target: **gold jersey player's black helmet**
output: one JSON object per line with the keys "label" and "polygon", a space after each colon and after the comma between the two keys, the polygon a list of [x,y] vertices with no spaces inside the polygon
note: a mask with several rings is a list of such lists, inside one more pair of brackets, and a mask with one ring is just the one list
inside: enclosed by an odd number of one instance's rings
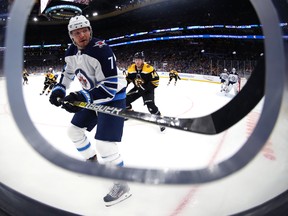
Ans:
{"label": "gold jersey player's black helmet", "polygon": [[134,59],[144,59],[145,58],[143,50],[142,52],[138,52],[134,54]]}

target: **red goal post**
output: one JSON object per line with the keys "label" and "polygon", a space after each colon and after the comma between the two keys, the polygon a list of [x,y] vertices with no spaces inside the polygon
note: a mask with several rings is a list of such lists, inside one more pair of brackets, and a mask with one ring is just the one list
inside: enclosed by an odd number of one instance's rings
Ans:
{"label": "red goal post", "polygon": [[249,78],[244,77],[240,77],[239,82],[238,80],[239,86],[239,91],[244,87],[247,82],[247,79]]}

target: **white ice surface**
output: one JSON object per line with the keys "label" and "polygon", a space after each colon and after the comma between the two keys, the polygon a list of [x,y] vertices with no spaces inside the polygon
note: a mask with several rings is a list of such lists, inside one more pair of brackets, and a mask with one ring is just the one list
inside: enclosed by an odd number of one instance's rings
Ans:
{"label": "white ice surface", "polygon": [[[45,159],[32,148],[20,132],[11,114],[6,94],[6,80],[0,80],[0,135],[1,139],[0,150],[0,181],[12,188],[30,197],[52,206],[82,215],[95,215],[108,216],[112,215],[163,216],[184,216],[197,215],[201,216],[230,215],[256,206],[272,198],[287,189],[288,169],[287,157],[288,149],[282,142],[275,142],[273,138],[268,141],[265,147],[252,162],[243,169],[232,175],[220,180],[206,184],[194,185],[151,185],[129,182],[133,196],[121,204],[106,209],[101,198],[108,192],[113,180],[88,176],[65,170],[56,166]],[[251,133],[261,113],[262,101],[255,109],[236,125],[220,134],[211,136],[192,133],[167,128],[165,132],[161,134],[159,126],[131,120],[125,122],[123,139],[119,146],[125,161],[125,165],[132,167],[168,169],[195,169],[209,166],[224,160],[235,153],[245,142]],[[162,78],[156,93],[156,103],[163,115],[179,117],[198,117],[215,111],[230,101],[233,96],[226,96],[220,93],[220,85],[211,83],[179,80],[176,86],[167,86],[168,79]],[[73,115],[64,110],[51,105],[48,100],[48,96],[40,95],[43,85],[44,77],[29,76],[29,85],[23,87],[25,101],[31,118],[37,128],[48,141],[60,151],[74,158],[82,160],[66,134],[66,130]],[[139,99],[133,105],[134,110],[148,112],[147,108],[143,106],[143,102]],[[71,90],[78,90],[79,86],[76,81]],[[88,135],[93,143],[94,131]]]}

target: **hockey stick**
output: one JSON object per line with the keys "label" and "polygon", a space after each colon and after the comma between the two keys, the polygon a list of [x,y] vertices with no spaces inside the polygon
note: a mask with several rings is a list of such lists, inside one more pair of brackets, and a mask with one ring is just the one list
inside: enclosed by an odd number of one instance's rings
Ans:
{"label": "hockey stick", "polygon": [[83,102],[75,101],[70,104],[76,106],[83,108],[116,116],[120,116],[126,118],[130,118],[150,123],[164,126],[186,131],[203,134],[207,134],[211,135],[220,133],[229,128],[246,116],[260,101],[264,94],[264,77],[265,68],[264,61],[261,59],[244,87],[229,103],[213,113],[202,117],[194,118],[179,118],[162,116],[134,111],[128,111],[125,109]]}
{"label": "hockey stick", "polygon": [[[114,107],[84,102],[78,101],[74,101],[69,104],[79,107],[99,112],[111,115],[124,117],[125,118],[130,118],[142,121],[151,123],[182,130],[198,133],[210,134],[214,134],[217,132],[213,126],[211,116],[207,116],[193,119],[191,118],[179,118],[162,116],[134,111],[129,111],[125,109]],[[69,102],[63,101],[64,104]]]}

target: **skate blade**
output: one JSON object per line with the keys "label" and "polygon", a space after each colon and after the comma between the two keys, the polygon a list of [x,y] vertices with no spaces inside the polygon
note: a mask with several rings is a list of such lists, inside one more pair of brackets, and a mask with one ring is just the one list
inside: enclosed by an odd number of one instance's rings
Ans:
{"label": "skate blade", "polygon": [[160,133],[164,133],[166,131],[166,127],[160,127]]}
{"label": "skate blade", "polygon": [[128,193],[123,194],[118,200],[112,201],[108,203],[105,203],[106,208],[107,207],[110,207],[119,203],[127,199],[133,195],[129,192],[126,192]]}

